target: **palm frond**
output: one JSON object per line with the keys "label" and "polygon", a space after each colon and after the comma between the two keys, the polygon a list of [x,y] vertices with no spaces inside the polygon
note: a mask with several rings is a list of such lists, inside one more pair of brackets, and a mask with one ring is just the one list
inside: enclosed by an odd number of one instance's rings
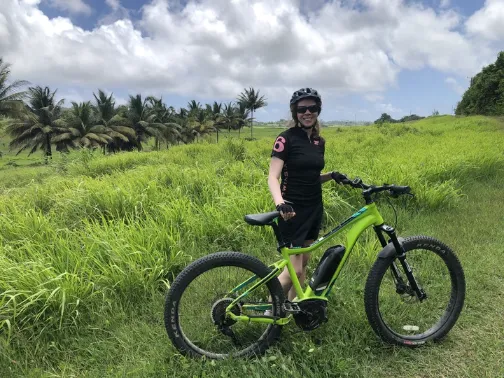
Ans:
{"label": "palm frond", "polygon": [[113,131],[110,131],[108,135],[113,138],[119,139],[125,142],[128,142],[129,140],[130,139],[123,134],[112,130]]}
{"label": "palm frond", "polygon": [[93,133],[87,133],[85,137],[90,140],[92,140],[100,143],[107,144],[108,142],[108,140],[106,139],[101,135]]}
{"label": "palm frond", "polygon": [[117,126],[111,125],[113,126],[109,126],[109,128],[115,131],[131,138],[135,138],[136,136],[134,129],[124,126]]}
{"label": "palm frond", "polygon": [[51,142],[53,143],[57,143],[63,141],[70,141],[74,138],[73,137],[72,133],[68,132],[69,133],[65,133],[61,134],[51,137]]}

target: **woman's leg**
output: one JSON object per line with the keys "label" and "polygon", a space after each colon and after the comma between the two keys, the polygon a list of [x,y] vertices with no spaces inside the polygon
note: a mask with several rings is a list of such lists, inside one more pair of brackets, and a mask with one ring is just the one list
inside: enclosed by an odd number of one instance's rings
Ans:
{"label": "woman's leg", "polygon": [[[302,287],[306,277],[306,269],[310,256],[309,252],[304,254],[300,255],[291,256],[291,260],[293,263],[298,278]],[[287,298],[290,300],[294,299],[297,295],[295,289],[292,285],[291,281],[290,286],[287,288],[282,285],[286,294],[288,290]],[[313,243],[314,240],[307,240],[303,243],[303,247],[306,247]],[[297,257],[296,262],[292,261],[292,257]],[[288,275],[288,270],[287,275],[290,281],[290,277]],[[281,273],[284,274],[286,269]]]}
{"label": "woman's leg", "polygon": [[[296,295],[295,289],[294,289],[291,278],[288,271],[287,267],[285,267],[283,272],[278,276],[278,278],[283,289],[285,294],[289,300],[292,300]],[[293,255],[289,257],[292,264],[299,279],[302,274],[302,269],[303,255]],[[295,295],[291,297],[292,293]]]}
{"label": "woman's leg", "polygon": [[[310,258],[310,254],[306,253],[305,254],[295,255],[291,255],[290,258],[301,286],[303,286],[306,275],[306,267]],[[287,267],[285,267],[282,273],[277,277],[289,301],[292,301],[297,295],[288,271]],[[303,246],[308,246],[313,243],[314,240],[308,240],[303,243]],[[271,311],[267,310],[264,314],[271,315]],[[268,301],[271,302],[271,297],[269,297]]]}

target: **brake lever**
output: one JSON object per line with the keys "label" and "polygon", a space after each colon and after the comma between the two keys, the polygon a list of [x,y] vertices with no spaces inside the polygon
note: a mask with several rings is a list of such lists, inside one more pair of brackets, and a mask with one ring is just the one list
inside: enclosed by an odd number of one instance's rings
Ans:
{"label": "brake lever", "polygon": [[354,178],[356,179],[350,181],[350,184],[354,187],[362,187],[362,179],[358,177]]}
{"label": "brake lever", "polygon": [[[397,193],[396,193],[391,189],[389,190],[388,191],[389,195],[393,198],[398,198],[401,194]],[[402,193],[402,194],[407,195],[411,197],[415,197],[416,196],[412,193]]]}

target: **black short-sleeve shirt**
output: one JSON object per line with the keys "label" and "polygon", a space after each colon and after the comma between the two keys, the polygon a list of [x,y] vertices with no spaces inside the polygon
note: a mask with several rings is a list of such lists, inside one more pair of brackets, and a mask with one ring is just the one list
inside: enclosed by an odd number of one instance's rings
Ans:
{"label": "black short-sleeve shirt", "polygon": [[293,127],[286,130],[279,135],[275,141],[271,156],[282,159],[284,163],[281,175],[281,191],[283,199],[301,205],[312,205],[322,201],[322,191],[320,179],[320,175],[324,165],[325,140],[321,137],[309,138],[306,132],[301,127]]}

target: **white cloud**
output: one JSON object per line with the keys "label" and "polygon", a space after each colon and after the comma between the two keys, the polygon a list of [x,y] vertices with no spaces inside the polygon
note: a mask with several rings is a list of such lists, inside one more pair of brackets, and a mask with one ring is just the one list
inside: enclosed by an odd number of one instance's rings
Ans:
{"label": "white cloud", "polygon": [[[450,74],[473,75],[484,65],[495,59],[495,52],[479,41],[475,43],[458,30],[463,18],[452,10],[436,13],[433,9],[403,0],[361,0],[361,7],[353,6],[353,1],[312,4],[305,14],[299,11],[299,1],[283,0],[272,2],[268,0],[190,0],[185,7],[177,0],[153,0],[142,8],[141,20],[135,25],[123,14],[117,13],[124,9],[118,0],[106,0],[114,13],[93,30],[86,31],[76,26],[67,17],[50,19],[39,10],[37,0],[3,0],[0,13],[0,49],[6,61],[11,62],[16,77],[51,86],[70,85],[93,89],[105,86],[152,93],[167,92],[192,96],[233,99],[244,87],[258,87],[270,102],[278,100],[285,102],[294,89],[307,86],[317,87],[324,96],[354,93],[371,93],[367,98],[371,101],[383,101],[379,93],[394,84],[399,72],[406,69],[417,69],[427,66]],[[64,3],[79,10],[77,4],[86,4],[81,0]],[[51,0],[55,4],[64,4],[63,0]]]}
{"label": "white cloud", "polygon": [[64,105],[66,107],[70,107],[72,102],[81,103],[79,102],[89,101],[89,98],[84,98],[84,96],[76,90],[74,89],[69,89],[65,91],[57,91],[56,97],[58,101],[62,99],[64,99],[65,100]]}
{"label": "white cloud", "polygon": [[472,15],[466,22],[466,27],[469,32],[475,35],[491,40],[500,41],[504,40],[504,0],[486,0],[484,7]]}
{"label": "white cloud", "polygon": [[115,10],[119,9],[120,5],[120,1],[118,0],[105,0],[106,4],[115,11]]}
{"label": "white cloud", "polygon": [[70,12],[71,13],[79,13],[90,14],[92,11],[91,7],[82,0],[48,0],[49,5],[55,8]]}
{"label": "white cloud", "polygon": [[447,77],[445,80],[445,84],[446,82],[457,94],[461,95],[465,92],[465,88],[461,85],[458,82],[455,78],[451,77]]}
{"label": "white cloud", "polygon": [[380,111],[387,113],[399,113],[403,112],[403,110],[399,108],[394,107],[392,104],[388,103],[379,103],[381,104],[376,104],[375,108]]}
{"label": "white cloud", "polygon": [[448,8],[450,5],[451,1],[449,0],[440,0],[440,5],[438,5],[442,8]]}
{"label": "white cloud", "polygon": [[130,10],[122,6],[121,5],[119,0],[105,0],[106,4],[111,8],[111,12],[106,15],[98,20],[98,26],[113,24],[115,22],[121,20],[126,20],[130,19]]}

